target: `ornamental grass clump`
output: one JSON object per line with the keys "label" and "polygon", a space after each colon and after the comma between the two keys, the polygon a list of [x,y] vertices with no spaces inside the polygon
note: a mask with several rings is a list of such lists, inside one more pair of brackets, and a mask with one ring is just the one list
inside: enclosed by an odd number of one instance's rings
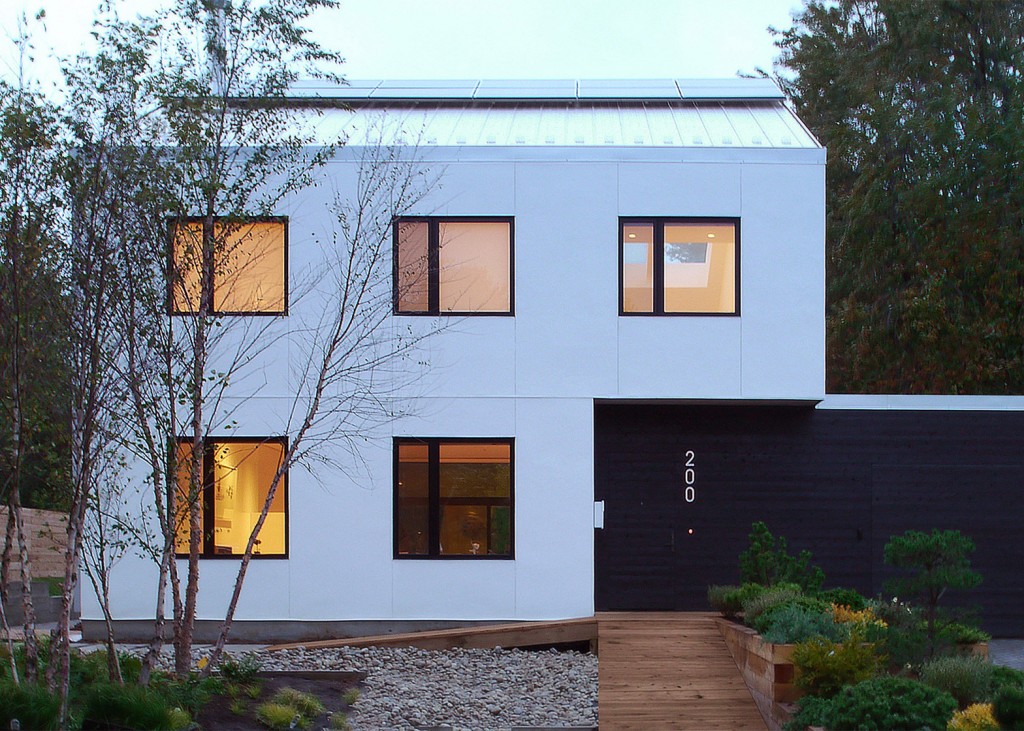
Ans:
{"label": "ornamental grass clump", "polygon": [[789,603],[803,596],[803,592],[797,584],[778,584],[765,588],[762,592],[755,593],[743,602],[744,623],[755,628],[758,617],[774,607]]}
{"label": "ornamental grass clump", "polygon": [[921,669],[920,677],[921,681],[931,686],[947,692],[955,698],[960,709],[989,699],[992,681],[992,665],[978,656],[968,655],[966,656],[948,656],[935,659],[924,664]]}
{"label": "ornamental grass clump", "polygon": [[924,729],[942,729],[946,727],[956,708],[956,700],[947,693],[910,679],[893,677],[878,677],[844,688],[831,700],[831,707],[826,715],[826,727],[832,731],[858,731],[862,729],[885,729],[889,731],[920,731]]}
{"label": "ornamental grass clump", "polygon": [[256,711],[256,716],[260,723],[274,730],[299,728],[304,729],[309,727],[309,722],[291,706],[268,702],[259,706]]}
{"label": "ornamental grass clump", "polygon": [[884,658],[880,657],[875,646],[871,643],[862,642],[859,637],[855,636],[841,644],[821,637],[812,638],[797,644],[793,651],[792,659],[796,672],[795,684],[812,696],[831,698],[846,686],[854,685],[870,679],[879,673],[884,666]]}
{"label": "ornamental grass clump", "polygon": [[326,708],[316,696],[288,687],[277,690],[272,699],[273,703],[290,706],[304,716],[311,718],[326,712]]}

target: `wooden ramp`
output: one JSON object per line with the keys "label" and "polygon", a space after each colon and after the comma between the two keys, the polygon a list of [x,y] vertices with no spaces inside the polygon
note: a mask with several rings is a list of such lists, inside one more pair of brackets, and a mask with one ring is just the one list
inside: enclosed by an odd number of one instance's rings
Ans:
{"label": "wooden ramp", "polygon": [[601,613],[597,615],[599,636],[599,731],[690,729],[708,731],[716,729],[765,731],[766,727],[714,621],[714,613]]}
{"label": "wooden ramp", "polygon": [[441,650],[455,648],[477,649],[498,647],[513,648],[595,641],[598,633],[596,617],[578,619],[475,626],[453,629],[428,631],[291,643],[267,647],[268,651],[302,648],[314,649],[346,646],[355,647],[385,646],[394,647],[414,647],[431,650]]}

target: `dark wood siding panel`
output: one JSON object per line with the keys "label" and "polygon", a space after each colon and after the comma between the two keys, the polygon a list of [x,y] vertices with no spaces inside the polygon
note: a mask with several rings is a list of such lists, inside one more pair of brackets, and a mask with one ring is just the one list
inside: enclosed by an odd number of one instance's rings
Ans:
{"label": "dark wood siding panel", "polygon": [[[1024,562],[1024,511],[1017,496],[1024,481],[1024,455],[1017,435],[1024,433],[1024,414],[1013,412],[818,411],[801,407],[729,406],[634,406],[598,404],[595,412],[595,496],[605,502],[605,529],[596,532],[596,604],[599,609],[704,609],[706,585],[738,581],[737,559],[753,521],[763,519],[776,534],[788,537],[792,552],[808,548],[825,571],[830,585],[853,586],[868,594],[879,594],[888,575],[882,561],[882,547],[890,535],[912,528],[957,527],[973,537],[978,546],[974,561],[986,582],[971,600],[985,603],[984,624],[998,634],[1021,634],[1019,613],[1024,594],[1017,577]],[[687,449],[694,451],[697,497],[687,504],[683,492]]]}

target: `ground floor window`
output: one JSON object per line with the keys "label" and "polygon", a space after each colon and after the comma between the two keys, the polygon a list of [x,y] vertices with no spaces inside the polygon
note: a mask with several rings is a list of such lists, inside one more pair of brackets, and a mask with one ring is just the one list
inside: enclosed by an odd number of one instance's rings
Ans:
{"label": "ground floor window", "polygon": [[[190,505],[197,505],[200,513],[201,535],[200,552],[203,557],[225,557],[243,554],[282,462],[287,446],[285,438],[210,438],[204,441],[200,465],[203,486],[197,490],[190,490],[193,446],[192,440],[182,438],[177,441],[178,492],[175,548],[179,556],[188,554],[190,534]],[[275,492],[268,515],[257,537],[253,552],[254,557],[286,557],[288,544],[287,525],[287,475],[283,475]]]}
{"label": "ground floor window", "polygon": [[514,538],[513,484],[513,439],[465,439],[399,438],[395,440],[394,493],[394,553],[396,558],[512,558]]}

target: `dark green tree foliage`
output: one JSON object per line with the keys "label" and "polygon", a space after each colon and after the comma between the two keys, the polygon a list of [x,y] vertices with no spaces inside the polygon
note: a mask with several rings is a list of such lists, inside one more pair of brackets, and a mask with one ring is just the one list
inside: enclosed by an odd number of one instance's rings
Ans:
{"label": "dark green tree foliage", "polygon": [[929,643],[929,654],[934,654],[938,629],[937,624],[939,603],[949,589],[964,590],[973,588],[982,582],[981,576],[970,568],[970,554],[976,549],[973,541],[958,531],[934,529],[930,534],[917,531],[908,531],[901,536],[893,536],[884,548],[885,563],[910,574],[888,582],[886,588],[890,593],[916,599],[924,609]]}
{"label": "dark green tree foliage", "polygon": [[772,534],[764,522],[758,521],[753,524],[749,537],[750,543],[748,547],[740,556],[741,579],[743,583],[753,583],[767,585],[783,582],[797,583],[805,592],[813,593],[820,589],[825,576],[820,568],[811,564],[811,552],[806,550],[794,557],[788,553],[786,539],[781,536],[777,538]]}
{"label": "dark green tree foliage", "polygon": [[797,112],[827,149],[827,387],[830,392],[963,393],[1020,393],[1024,385],[1024,187],[1020,184],[1024,148],[1024,4],[1013,0],[811,0],[789,30],[774,32],[781,54],[776,64],[783,87]]}
{"label": "dark green tree foliage", "polygon": [[886,729],[892,731],[920,731],[924,729],[944,730],[956,707],[956,700],[949,694],[910,679],[890,677],[879,677],[843,688],[832,700],[831,707],[823,716],[826,727],[835,731],[853,731],[859,729]]}

